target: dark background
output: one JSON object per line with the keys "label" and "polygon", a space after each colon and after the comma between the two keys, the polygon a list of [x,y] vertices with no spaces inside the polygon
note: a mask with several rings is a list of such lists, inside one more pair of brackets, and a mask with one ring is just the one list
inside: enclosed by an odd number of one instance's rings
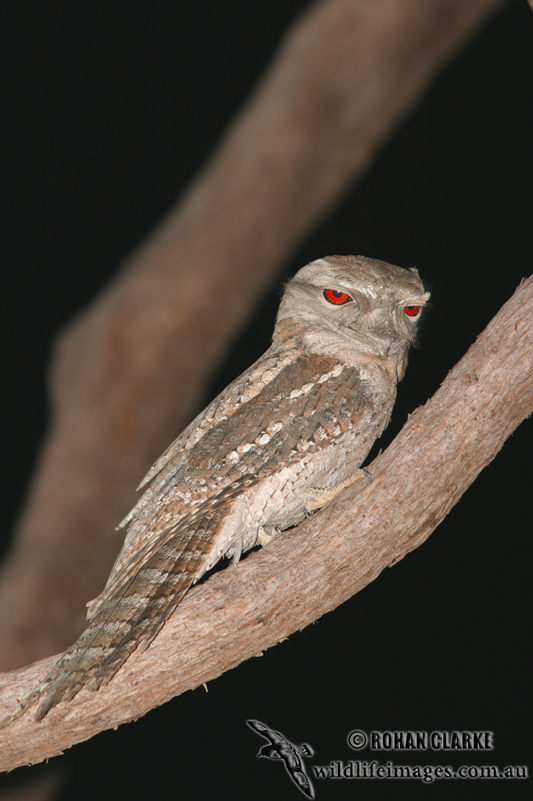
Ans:
{"label": "dark background", "polygon": [[[263,741],[244,725],[247,718],[261,719],[296,743],[310,742],[316,756],[306,764],[326,764],[333,759],[374,759],[417,764],[528,764],[530,757],[529,575],[531,568],[531,420],[521,426],[428,542],[332,614],[283,643],[202,688],[178,698],[135,723],[101,735],[56,760],[69,772],[60,800],[231,797],[242,794],[254,799],[299,798],[280,765],[254,758]],[[284,30],[306,2],[273,0],[269,4],[188,2],[111,3],[73,2],[2,4],[2,237],[2,475],[1,532],[6,538],[20,504],[46,422],[45,369],[54,333],[91,299],[191,180],[266,64]],[[433,307],[419,351],[413,354],[385,442],[389,441],[413,408],[427,400],[532,266],[533,14],[524,0],[517,0],[491,21],[437,79],[356,188],[285,266],[289,274],[316,257],[334,253],[359,253],[418,268],[432,292]],[[494,730],[496,750],[485,754],[352,752],[345,737],[353,729]],[[525,782],[314,782],[318,798],[461,798],[521,798],[531,791]],[[276,288],[227,359],[210,391],[216,393],[267,347],[279,296]]]}

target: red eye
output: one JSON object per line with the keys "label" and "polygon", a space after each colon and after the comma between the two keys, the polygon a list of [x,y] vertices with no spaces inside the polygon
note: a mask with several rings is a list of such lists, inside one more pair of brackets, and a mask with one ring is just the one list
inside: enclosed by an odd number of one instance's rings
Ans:
{"label": "red eye", "polygon": [[418,315],[420,310],[420,306],[416,305],[408,305],[404,307],[404,312],[407,316],[412,317],[416,316]]}
{"label": "red eye", "polygon": [[331,303],[335,305],[342,305],[347,303],[351,301],[352,299],[347,293],[340,291],[332,289],[326,289],[323,294],[326,300]]}

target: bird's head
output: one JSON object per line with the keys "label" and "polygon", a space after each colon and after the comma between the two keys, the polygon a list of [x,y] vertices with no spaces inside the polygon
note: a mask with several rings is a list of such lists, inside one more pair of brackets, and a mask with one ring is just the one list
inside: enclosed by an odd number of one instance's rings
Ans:
{"label": "bird's head", "polygon": [[381,357],[407,352],[408,348],[416,343],[417,328],[424,306],[428,303],[429,297],[415,269],[407,270],[381,261],[358,256],[332,256],[314,261],[302,268],[287,285],[278,313],[274,338],[289,325],[295,326],[312,346],[313,338],[328,339],[332,336],[340,346]]}

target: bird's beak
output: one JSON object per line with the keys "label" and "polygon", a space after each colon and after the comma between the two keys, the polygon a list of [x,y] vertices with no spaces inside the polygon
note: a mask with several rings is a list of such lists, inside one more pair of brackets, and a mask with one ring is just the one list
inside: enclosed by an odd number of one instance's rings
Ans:
{"label": "bird's beak", "polygon": [[345,326],[348,331],[350,336],[358,342],[365,348],[384,357],[403,349],[407,343],[406,339],[398,336],[397,332],[393,330],[380,331],[378,336],[373,335],[369,331],[354,325],[349,324]]}

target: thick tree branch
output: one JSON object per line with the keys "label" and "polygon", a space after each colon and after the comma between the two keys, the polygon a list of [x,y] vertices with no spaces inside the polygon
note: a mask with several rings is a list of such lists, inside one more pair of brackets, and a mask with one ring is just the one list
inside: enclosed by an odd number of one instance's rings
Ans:
{"label": "thick tree branch", "polygon": [[[7,769],[44,759],[99,732],[135,718],[176,695],[211,680],[250,657],[258,654],[335,608],[424,541],[483,469],[494,457],[512,431],[533,411],[533,276],[518,288],[428,403],[414,412],[394,442],[370,467],[374,481],[358,493],[355,487],[345,491],[331,506],[251,556],[236,569],[228,568],[192,590],[145,654],[134,654],[109,685],[96,693],[82,691],[73,702],[60,705],[39,725],[30,713],[0,733],[0,768]],[[55,662],[50,659],[0,678],[0,715],[33,688]]]}
{"label": "thick tree branch", "polygon": [[102,296],[59,337],[52,369],[52,423],[14,544],[0,581],[0,665],[6,670],[68,646],[84,626],[85,602],[100,592],[123,537],[113,529],[135,499],[133,489],[148,466],[193,415],[213,366],[291,251],[369,163],[380,144],[419,97],[435,73],[502,0],[321,0],[298,20],[284,42],[273,65],[202,174],[151,237],[130,259]]}

